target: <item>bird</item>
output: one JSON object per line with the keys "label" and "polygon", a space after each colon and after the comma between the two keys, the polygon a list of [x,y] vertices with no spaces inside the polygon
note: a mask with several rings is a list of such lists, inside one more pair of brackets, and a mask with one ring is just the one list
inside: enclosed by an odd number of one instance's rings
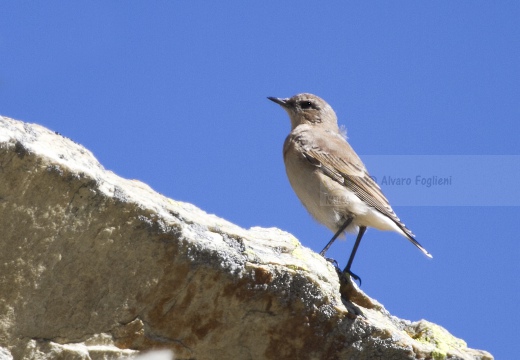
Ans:
{"label": "bird", "polygon": [[292,188],[308,212],[320,223],[324,225],[335,234],[320,253],[323,257],[336,239],[347,232],[357,232],[357,236],[346,266],[342,271],[361,283],[361,278],[351,271],[352,264],[362,238],[367,228],[371,227],[380,230],[397,232],[407,239],[427,256],[431,258],[431,254],[415,239],[415,235],[405,225],[395,213],[378,185],[370,175],[362,161],[347,141],[346,132],[339,127],[336,113],[326,101],[315,95],[308,93],[301,93],[288,98],[267,97],[268,99],[278,104],[288,113],[291,124],[291,130],[283,145],[283,157],[288,178]]}

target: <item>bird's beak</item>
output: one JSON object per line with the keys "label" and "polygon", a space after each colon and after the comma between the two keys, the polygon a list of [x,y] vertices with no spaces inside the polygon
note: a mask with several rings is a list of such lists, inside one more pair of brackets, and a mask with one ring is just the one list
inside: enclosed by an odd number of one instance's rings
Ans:
{"label": "bird's beak", "polygon": [[283,99],[274,97],[266,97],[270,100],[280,105],[285,108],[287,107],[287,99]]}

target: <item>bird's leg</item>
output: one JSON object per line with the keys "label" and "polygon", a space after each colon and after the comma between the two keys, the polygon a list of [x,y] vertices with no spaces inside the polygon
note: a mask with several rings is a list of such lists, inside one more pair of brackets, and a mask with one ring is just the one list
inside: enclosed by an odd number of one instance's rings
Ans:
{"label": "bird's leg", "polygon": [[329,242],[325,247],[320,253],[320,255],[324,257],[326,253],[336,239],[348,226],[352,222],[353,218],[351,217],[350,217],[346,219],[346,220],[341,226],[338,231],[337,231]]}
{"label": "bird's leg", "polygon": [[355,242],[354,246],[348,261],[347,265],[343,271],[343,273],[348,273],[354,280],[358,280],[360,285],[361,285],[361,278],[352,272],[351,271],[350,269],[356,253],[359,246],[361,240],[366,230],[366,226],[361,226],[359,229],[358,235]]}

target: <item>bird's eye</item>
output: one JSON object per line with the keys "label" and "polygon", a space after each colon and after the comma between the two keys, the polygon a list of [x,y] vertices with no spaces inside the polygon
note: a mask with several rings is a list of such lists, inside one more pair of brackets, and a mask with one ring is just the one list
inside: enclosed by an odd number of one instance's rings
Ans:
{"label": "bird's eye", "polygon": [[302,101],[300,104],[301,108],[304,109],[308,109],[312,107],[312,103],[309,101]]}

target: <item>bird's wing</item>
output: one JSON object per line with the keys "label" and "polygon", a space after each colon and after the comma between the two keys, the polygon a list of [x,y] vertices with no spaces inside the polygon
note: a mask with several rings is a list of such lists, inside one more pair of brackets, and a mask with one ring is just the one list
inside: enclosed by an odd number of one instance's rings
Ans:
{"label": "bird's wing", "polygon": [[416,236],[402,223],[395,213],[378,185],[370,176],[361,160],[351,147],[345,140],[338,136],[332,136],[329,134],[322,136],[313,131],[313,141],[308,143],[303,148],[305,157],[314,165],[320,168],[323,173],[353,191],[360,199],[386,216],[396,223],[411,240]]}

